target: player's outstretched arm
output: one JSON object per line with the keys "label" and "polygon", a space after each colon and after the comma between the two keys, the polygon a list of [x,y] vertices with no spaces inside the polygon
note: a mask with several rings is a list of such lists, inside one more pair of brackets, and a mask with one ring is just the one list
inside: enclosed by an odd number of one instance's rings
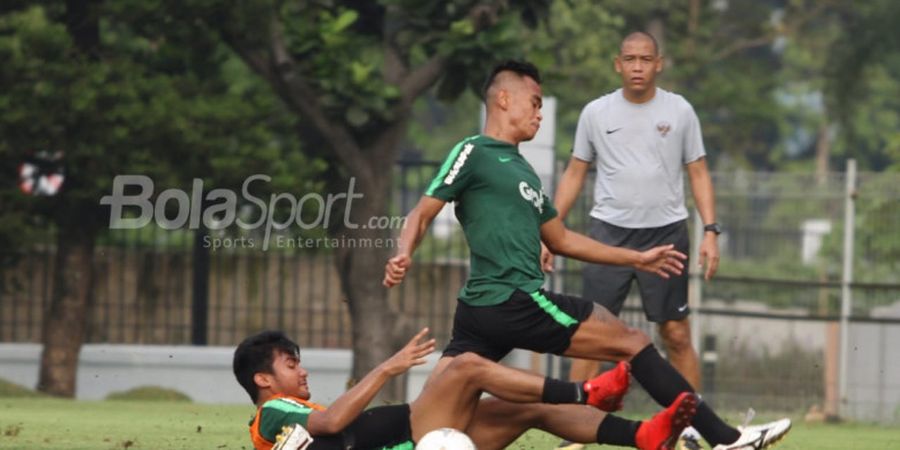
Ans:
{"label": "player's outstretched arm", "polygon": [[655,273],[667,279],[670,274],[680,274],[684,268],[683,261],[688,257],[675,249],[673,245],[663,245],[641,252],[624,248],[611,246],[601,243],[581,234],[567,229],[560,219],[556,217],[544,223],[541,227],[541,239],[551,252],[590,263],[611,264],[634,267],[640,270]]}
{"label": "player's outstretched arm", "polygon": [[[554,206],[557,210],[561,220],[565,220],[567,215],[582,189],[585,180],[591,163],[584,161],[577,157],[573,156],[565,170],[557,186],[554,198]],[[542,270],[548,273],[553,272],[553,264],[554,256],[546,246],[542,242],[541,259]]]}
{"label": "player's outstretched arm", "polygon": [[401,349],[391,357],[383,362],[364,377],[353,387],[339,397],[325,411],[314,411],[309,416],[307,429],[311,435],[315,436],[336,434],[340,432],[361,414],[385,384],[393,377],[404,373],[414,366],[421,365],[426,362],[425,357],[435,350],[435,342],[433,338],[426,339],[429,328],[423,328]]}
{"label": "player's outstretched arm", "polygon": [[415,208],[408,214],[399,238],[397,254],[388,260],[385,267],[385,275],[383,281],[384,286],[390,288],[402,282],[411,263],[412,255],[426,232],[428,227],[446,203],[438,198],[423,196]]}

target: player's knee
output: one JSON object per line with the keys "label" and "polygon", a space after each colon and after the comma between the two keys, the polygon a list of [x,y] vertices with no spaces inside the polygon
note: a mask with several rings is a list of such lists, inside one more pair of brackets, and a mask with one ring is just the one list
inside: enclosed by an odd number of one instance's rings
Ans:
{"label": "player's knee", "polygon": [[627,356],[632,357],[651,344],[651,340],[649,336],[641,330],[633,327],[628,327],[626,331],[626,337],[622,340],[626,347]]}
{"label": "player's knee", "polygon": [[468,352],[455,356],[447,369],[454,376],[458,376],[464,378],[472,376],[477,376],[488,367],[488,360],[474,353]]}
{"label": "player's knee", "polygon": [[684,324],[666,323],[660,329],[660,334],[666,346],[669,351],[682,351],[692,347],[691,336],[689,327]]}

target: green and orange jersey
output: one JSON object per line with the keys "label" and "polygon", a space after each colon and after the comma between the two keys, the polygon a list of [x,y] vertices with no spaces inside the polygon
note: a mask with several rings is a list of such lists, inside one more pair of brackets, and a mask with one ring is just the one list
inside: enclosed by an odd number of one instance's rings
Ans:
{"label": "green and orange jersey", "polygon": [[325,407],[296,397],[288,396],[277,396],[261,404],[249,425],[252,443],[257,450],[270,450],[273,446],[277,435],[282,431],[282,427],[299,423],[302,427],[307,428],[309,416],[313,411],[325,410]]}
{"label": "green and orange jersey", "polygon": [[517,288],[531,294],[543,285],[544,275],[540,265],[540,226],[558,215],[542,186],[541,180],[519,151],[517,146],[482,135],[477,135],[465,139],[458,143],[450,153],[424,194],[448,202],[455,202],[455,214],[461,225],[469,245],[470,253],[470,276],[458,296],[461,301],[474,306],[489,306],[504,303]]}
{"label": "green and orange jersey", "polygon": [[[297,424],[307,428],[309,417],[313,411],[322,411],[326,409],[324,406],[291,396],[277,396],[261,404],[250,423],[250,433],[252,442],[256,450],[271,450],[274,445],[277,435],[282,432],[282,427]],[[413,450],[414,444],[400,428],[387,423],[391,436],[396,430],[397,436],[389,440],[397,442],[393,445],[372,447],[373,450]],[[329,436],[331,437],[313,437],[313,442],[308,450],[337,450],[343,448],[341,437]],[[369,420],[378,420],[379,414],[364,415]],[[355,436],[353,440],[359,442],[367,442],[363,436]],[[359,448],[368,449],[363,443]],[[349,432],[354,433],[352,423]],[[384,413],[379,416],[384,418]],[[354,423],[359,422],[359,417]]]}

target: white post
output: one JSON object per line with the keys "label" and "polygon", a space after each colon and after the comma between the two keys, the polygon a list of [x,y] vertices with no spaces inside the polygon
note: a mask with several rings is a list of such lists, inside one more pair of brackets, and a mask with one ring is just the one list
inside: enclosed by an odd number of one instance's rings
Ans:
{"label": "white post", "polygon": [[[853,280],[854,231],[855,225],[855,203],[857,170],[855,158],[847,160],[846,179],[843,248],[843,270],[841,288],[840,340],[839,379],[839,395],[841,410],[846,410],[847,398],[849,347],[849,319],[852,309],[852,292],[850,286]],[[840,411],[841,415],[846,416],[845,411]]]}
{"label": "white post", "polygon": [[702,283],[703,273],[702,268],[697,265],[700,256],[699,251],[699,247],[704,237],[703,222],[698,210],[695,209],[694,220],[694,231],[692,239],[693,244],[691,248],[690,263],[688,268],[689,276],[689,294],[688,298],[689,304],[693,311],[693,317],[691,329],[692,335],[692,344],[698,355],[702,355],[703,348],[701,348],[702,336],[702,328],[700,311],[702,300]]}

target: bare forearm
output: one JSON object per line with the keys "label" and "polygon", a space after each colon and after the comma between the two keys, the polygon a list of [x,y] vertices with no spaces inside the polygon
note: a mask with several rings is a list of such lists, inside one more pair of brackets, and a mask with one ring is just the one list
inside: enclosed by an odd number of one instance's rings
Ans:
{"label": "bare forearm", "polygon": [[429,223],[424,219],[419,211],[415,208],[407,217],[405,225],[400,234],[397,246],[398,248],[397,255],[406,255],[411,257],[424,236],[427,230]]}
{"label": "bare forearm", "polygon": [[692,191],[696,206],[704,224],[708,224],[716,222],[716,217],[714,193],[711,177],[704,161],[701,165],[698,161],[698,167],[689,166],[689,173]]}
{"label": "bare forearm", "polygon": [[391,377],[384,369],[380,366],[369,373],[352,388],[335,400],[326,410],[319,413],[315,434],[322,435],[339,433],[361,414]]}
{"label": "bare forearm", "polygon": [[640,262],[640,253],[634,250],[610,246],[599,242],[579,233],[566,229],[563,236],[556,242],[546,244],[554,254],[561,255],[591,263],[608,264],[627,266],[634,266]]}

